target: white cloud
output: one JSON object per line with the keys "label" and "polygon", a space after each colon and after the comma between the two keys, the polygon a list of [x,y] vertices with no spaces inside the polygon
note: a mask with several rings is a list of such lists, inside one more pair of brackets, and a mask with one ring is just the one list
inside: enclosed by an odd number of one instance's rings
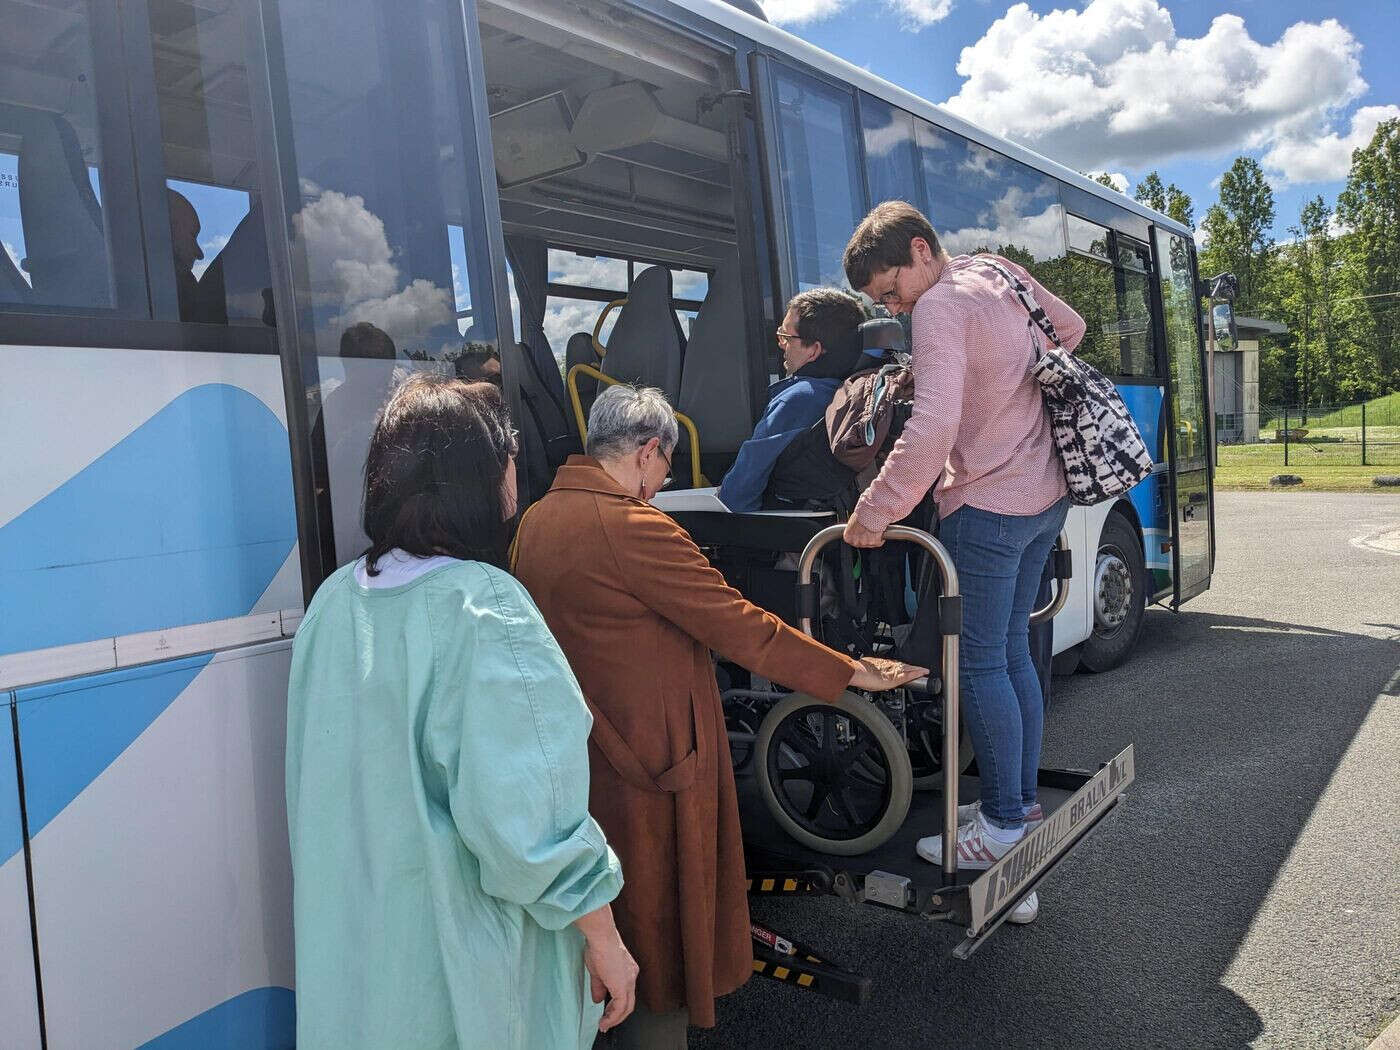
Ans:
{"label": "white cloud", "polygon": [[454,323],[455,313],[450,291],[424,279],[415,279],[406,287],[387,296],[358,301],[343,313],[331,319],[330,326],[337,331],[357,322],[368,321],[388,334],[396,343],[424,333],[437,326]]}
{"label": "white cloud", "polygon": [[1280,172],[1282,184],[1331,181],[1344,179],[1349,174],[1352,150],[1368,145],[1379,123],[1400,117],[1400,105],[1362,107],[1352,114],[1350,131],[1344,135],[1329,129],[1322,135],[1290,138],[1279,141],[1262,159],[1267,168]]}
{"label": "white cloud", "polygon": [[294,237],[305,252],[314,303],[338,309],[324,326],[318,326],[318,334],[329,343],[337,342],[343,327],[366,320],[386,332],[401,350],[412,348],[432,329],[455,323],[454,290],[417,277],[405,285],[387,239],[384,222],[367,208],[362,197],[319,188],[304,182],[303,189],[320,191],[293,216]]}
{"label": "white cloud", "polygon": [[770,21],[775,24],[789,26],[796,26],[819,21],[831,16],[845,6],[846,0],[762,0],[761,5]]}
{"label": "white cloud", "polygon": [[953,6],[953,0],[887,0],[889,6],[900,18],[904,28],[918,30],[932,25],[947,17]]}
{"label": "white cloud", "polygon": [[198,242],[205,256],[193,264],[192,271],[196,278],[200,278],[219,252],[229,242],[229,236],[225,234],[220,234]]}
{"label": "white cloud", "polygon": [[1281,181],[1308,181],[1327,168],[1313,151],[1298,148],[1326,140],[1339,113],[1367,90],[1359,68],[1360,43],[1336,20],[1294,23],[1271,45],[1254,40],[1238,15],[1219,15],[1201,38],[1178,37],[1168,10],[1157,0],[1091,0],[1085,7],[1037,14],[1025,3],[1014,4],[977,42],[962,50],[957,68],[965,83],[945,104],[961,116],[1080,168],[1154,167],[1180,155],[1216,156],[1247,149],[1265,150],[1265,163]]}
{"label": "white cloud", "polygon": [[983,225],[939,232],[940,240],[951,254],[963,254],[983,250],[996,251],[1008,245],[1030,252],[1036,259],[1050,259],[1062,254],[1063,235],[1062,216],[1059,204],[1051,204],[1037,215],[1024,214],[1029,195],[1022,188],[1013,186],[996,201],[990,213],[977,217]]}
{"label": "white cloud", "polygon": [[[770,21],[777,25],[792,27],[821,21],[852,5],[850,0],[761,0],[761,5]],[[917,31],[933,25],[947,17],[954,5],[954,0],[884,0],[884,7],[899,19],[902,28]]]}

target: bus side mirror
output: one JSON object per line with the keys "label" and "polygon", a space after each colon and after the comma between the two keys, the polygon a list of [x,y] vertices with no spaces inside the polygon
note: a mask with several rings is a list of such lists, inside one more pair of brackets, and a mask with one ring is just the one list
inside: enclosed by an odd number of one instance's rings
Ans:
{"label": "bus side mirror", "polygon": [[1237,332],[1232,305],[1227,302],[1217,302],[1211,306],[1216,345],[1216,350],[1220,352],[1231,352],[1238,348]]}

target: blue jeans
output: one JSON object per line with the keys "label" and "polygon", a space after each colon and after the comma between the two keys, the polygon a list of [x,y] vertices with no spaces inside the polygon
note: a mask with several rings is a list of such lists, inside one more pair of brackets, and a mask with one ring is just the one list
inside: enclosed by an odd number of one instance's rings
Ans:
{"label": "blue jeans", "polygon": [[1040,514],[1024,516],[993,513],[965,505],[940,522],[939,536],[957,568],[963,608],[959,663],[961,711],[968,724],[980,771],[982,813],[994,826],[1010,829],[1022,826],[1024,809],[1035,803],[1044,714],[1041,685],[1029,651],[1029,621],[1049,553],[1068,515],[1067,496]]}

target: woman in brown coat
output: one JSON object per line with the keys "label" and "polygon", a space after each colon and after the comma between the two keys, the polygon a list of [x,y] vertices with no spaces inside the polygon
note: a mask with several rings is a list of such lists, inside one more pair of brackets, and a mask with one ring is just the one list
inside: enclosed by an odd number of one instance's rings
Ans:
{"label": "woman in brown coat", "polygon": [[589,416],[588,455],[569,458],[548,492],[521,521],[513,555],[515,573],[534,599],[578,678],[594,718],[590,741],[591,809],[623,863],[624,888],[614,904],[617,926],[640,965],[637,1013],[607,1037],[615,1047],[684,1047],[686,1022],[708,1027],[715,1023],[714,999],[742,985],[753,969],[745,875],[735,784],[711,650],[776,682],[830,701],[847,688],[890,689],[927,672],[891,661],[853,660],[795,631],[730,588],[681,527],[647,502],[664,484],[677,434],[675,417],[660,391],[614,385],[599,396]]}

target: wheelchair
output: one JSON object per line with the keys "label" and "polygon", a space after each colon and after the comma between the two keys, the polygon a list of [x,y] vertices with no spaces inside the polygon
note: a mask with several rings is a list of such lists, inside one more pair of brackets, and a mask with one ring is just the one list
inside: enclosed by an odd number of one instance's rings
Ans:
{"label": "wheelchair", "polygon": [[[679,513],[675,515],[730,583],[748,598],[828,645],[854,656],[883,656],[932,668],[928,677],[899,689],[871,694],[849,690],[831,704],[761,679],[720,660],[717,668],[735,773],[752,773],[765,808],[786,835],[809,849],[837,856],[857,856],[877,849],[903,826],[915,792],[943,788],[946,797],[956,799],[955,781],[974,761],[970,739],[958,719],[956,669],[961,610],[952,560],[933,534],[932,511],[912,517],[928,527],[894,526],[882,548],[857,552],[840,542],[843,526],[828,515]],[[1057,593],[1050,604],[1034,613],[1036,622],[1054,617],[1065,600],[1069,563],[1067,546],[1061,536],[1056,561]]]}

